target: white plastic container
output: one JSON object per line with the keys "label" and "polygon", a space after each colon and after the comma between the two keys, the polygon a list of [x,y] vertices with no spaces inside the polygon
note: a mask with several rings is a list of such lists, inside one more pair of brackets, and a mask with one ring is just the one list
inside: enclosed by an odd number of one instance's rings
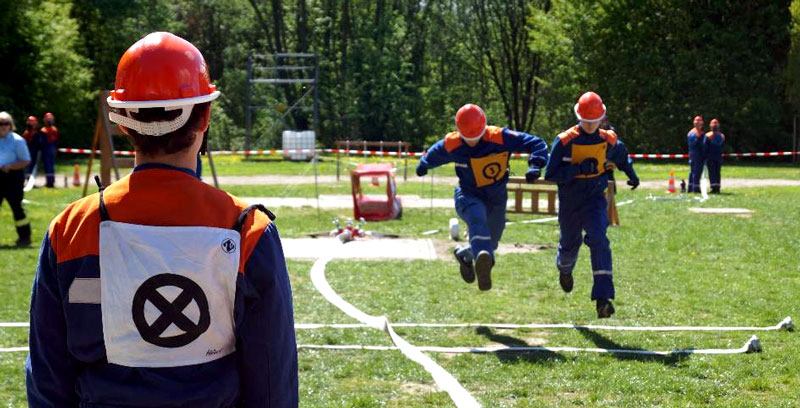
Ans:
{"label": "white plastic container", "polygon": [[312,151],[315,147],[315,132],[310,130],[306,131],[298,131],[286,130],[282,132],[282,148],[284,151],[284,158],[295,161],[306,161],[311,159],[314,155]]}

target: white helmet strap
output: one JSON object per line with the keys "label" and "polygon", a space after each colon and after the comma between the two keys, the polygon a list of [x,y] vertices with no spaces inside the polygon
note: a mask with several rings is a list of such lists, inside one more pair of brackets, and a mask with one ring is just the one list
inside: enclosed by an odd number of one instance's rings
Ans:
{"label": "white helmet strap", "polygon": [[459,136],[463,139],[470,142],[474,142],[480,140],[485,133],[486,131],[486,127],[485,125],[481,133],[477,136],[470,138],[465,136],[459,132]]}
{"label": "white helmet strap", "polygon": [[161,136],[176,131],[185,125],[191,116],[193,105],[184,105],[182,106],[164,107],[165,111],[181,109],[181,114],[176,118],[168,121],[154,122],[145,122],[139,121],[129,116],[129,112],[138,112],[138,108],[127,108],[125,116],[119,114],[114,112],[109,112],[109,120],[127,128],[134,130],[140,134],[150,136]]}

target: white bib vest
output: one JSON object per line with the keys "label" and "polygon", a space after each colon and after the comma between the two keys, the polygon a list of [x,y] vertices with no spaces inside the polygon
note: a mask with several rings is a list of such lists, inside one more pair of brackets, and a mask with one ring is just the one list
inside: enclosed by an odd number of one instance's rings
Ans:
{"label": "white bib vest", "polygon": [[[99,234],[100,298],[104,340],[108,363],[131,367],[175,367],[206,363],[227,356],[235,351],[234,305],[241,244],[241,227],[250,208],[242,213],[233,229],[197,226],[174,227],[138,225],[112,221],[108,215],[101,187],[100,196],[101,221]],[[262,205],[257,207],[274,218]]]}

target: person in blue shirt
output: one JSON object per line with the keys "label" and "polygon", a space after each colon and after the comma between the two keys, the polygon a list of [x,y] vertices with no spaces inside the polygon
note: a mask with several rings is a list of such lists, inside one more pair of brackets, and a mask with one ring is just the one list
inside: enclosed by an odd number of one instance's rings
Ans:
{"label": "person in blue shirt", "polygon": [[588,92],[581,96],[574,109],[579,123],[558,135],[553,144],[546,170],[545,179],[558,184],[560,238],[556,259],[560,285],[565,292],[571,292],[573,288],[573,272],[581,243],[585,243],[590,249],[594,283],[590,298],[595,301],[598,318],[609,318],[615,311],[611,301],[615,296],[612,274],[612,256],[606,232],[608,226],[607,203],[604,192],[608,185],[608,178],[605,171],[607,162],[612,162],[629,178],[628,185],[635,189],[640,183],[629,159],[627,150],[614,131],[599,128],[601,120],[606,116],[606,108],[599,95],[593,92]]}
{"label": "person in blue shirt", "polygon": [[705,134],[703,149],[710,181],[711,194],[720,194],[721,182],[722,148],[725,141],[725,136],[720,130],[720,125],[718,119],[712,119],[710,123],[710,131]]}
{"label": "person in blue shirt", "polygon": [[29,221],[22,206],[22,202],[24,194],[24,170],[30,161],[30,155],[24,138],[14,132],[15,128],[12,116],[6,112],[0,112],[0,205],[5,199],[9,204],[12,210],[18,237],[15,245],[22,246],[30,245],[31,230]]}
{"label": "person in blue shirt", "polygon": [[455,249],[454,253],[463,279],[468,283],[474,282],[477,275],[479,289],[483,291],[491,290],[491,271],[495,263],[494,252],[502,236],[506,220],[508,165],[511,152],[522,151],[530,153],[526,181],[532,182],[539,178],[542,168],[547,162],[547,144],[537,136],[495,126],[487,126],[485,113],[478,105],[466,104],[459,109],[455,117],[457,131],[447,134],[444,139],[434,144],[420,160],[415,171],[419,177],[424,176],[429,169],[453,162],[460,183],[455,189],[455,207],[457,214],[468,224],[469,244]]}
{"label": "person in blue shirt", "polygon": [[689,154],[689,163],[690,167],[688,189],[689,193],[700,193],[700,180],[705,163],[704,146],[704,135],[703,128],[704,122],[702,117],[698,115],[694,119],[693,123],[694,127],[687,132],[687,138]]}

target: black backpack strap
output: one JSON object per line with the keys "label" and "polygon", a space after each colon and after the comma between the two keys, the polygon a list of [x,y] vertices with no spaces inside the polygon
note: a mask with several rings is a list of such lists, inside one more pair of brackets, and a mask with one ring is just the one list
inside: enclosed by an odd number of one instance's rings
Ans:
{"label": "black backpack strap", "polygon": [[97,174],[94,178],[99,190],[99,209],[100,213],[101,221],[110,221],[110,217],[107,210],[103,197],[105,186],[103,186],[101,180]]}
{"label": "black backpack strap", "polygon": [[271,221],[275,220],[276,216],[262,204],[255,204],[246,208],[239,216],[237,220],[232,229],[240,233],[241,235],[243,225],[248,215],[254,210],[259,210],[264,213],[269,217]]}

